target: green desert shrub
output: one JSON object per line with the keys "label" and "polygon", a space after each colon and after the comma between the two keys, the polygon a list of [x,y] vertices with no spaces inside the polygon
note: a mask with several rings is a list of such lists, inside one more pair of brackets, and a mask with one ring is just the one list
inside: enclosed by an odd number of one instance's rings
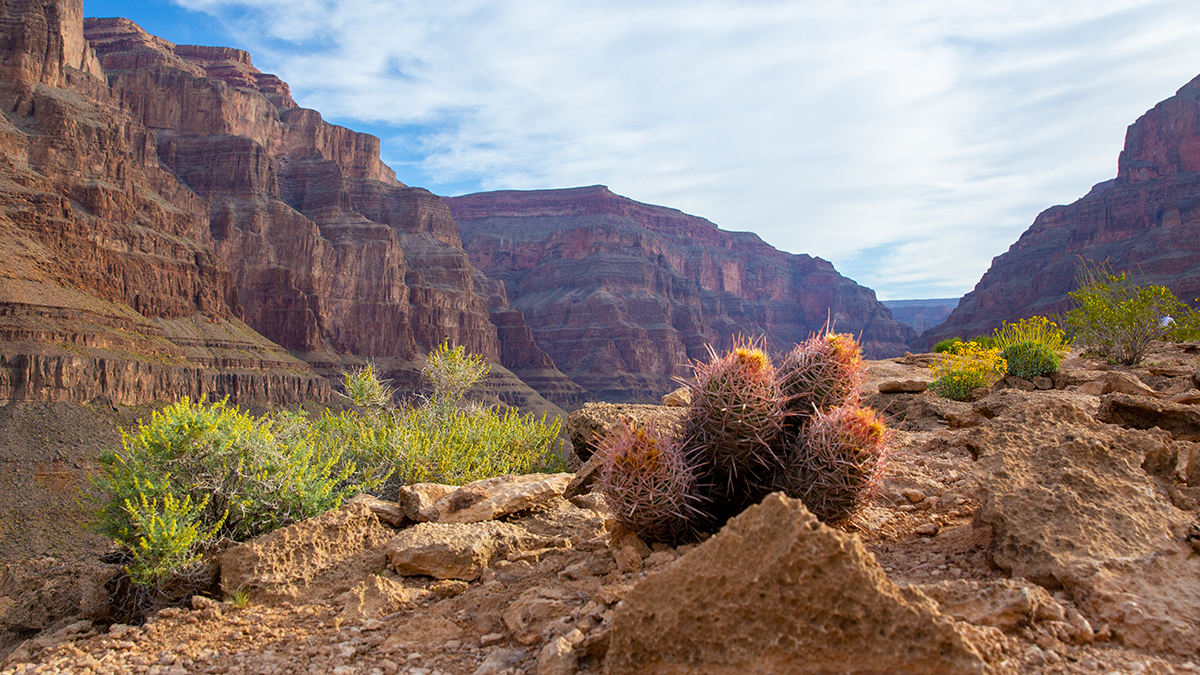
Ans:
{"label": "green desert shrub", "polygon": [[1058,371],[1062,357],[1068,350],[1065,334],[1054,322],[1045,317],[1036,316],[1013,323],[1005,323],[1003,327],[996,331],[996,346],[1006,363],[1007,374],[1027,379],[1050,375]]}
{"label": "green desert shrub", "polygon": [[956,345],[962,344],[962,339],[958,337],[954,337],[945,339],[938,342],[933,346],[931,351],[934,353],[949,353],[953,348]]}
{"label": "green desert shrub", "polygon": [[195,402],[186,397],[154,413],[149,424],[140,423],[136,431],[123,434],[122,449],[104,453],[100,459],[102,471],[93,479],[101,499],[94,528],[128,548],[136,558],[129,571],[136,581],[148,582],[192,560],[200,543],[222,537],[242,541],[337,506],[346,495],[376,486],[384,476],[358,473],[353,462],[344,460],[342,448],[320,443],[311,433],[295,428],[292,418],[278,430],[270,416],[257,420],[222,401],[210,404],[203,398]]}
{"label": "green desert shrub", "polygon": [[1108,358],[1111,362],[1127,365],[1140,363],[1152,341],[1168,339],[1177,332],[1199,325],[1195,311],[1177,299],[1168,288],[1154,285],[1136,285],[1125,272],[1116,275],[1107,263],[1085,263],[1080,266],[1077,290],[1069,294],[1076,304],[1066,315],[1067,326],[1074,332],[1076,341],[1091,353]]}
{"label": "green desert shrub", "polygon": [[[491,368],[477,355],[467,354],[462,347],[451,348],[445,342],[430,354],[423,372],[434,388],[429,396],[400,407],[393,405],[393,394],[369,365],[345,376],[356,384],[345,388],[354,402],[365,407],[366,411],[326,412],[312,423],[319,437],[344,446],[348,455],[364,466],[393,469],[390,487],[419,482],[434,482],[457,485],[506,473],[558,472],[567,469],[562,455],[561,422],[507,408],[465,405],[461,397]],[[355,392],[366,392],[360,399]]]}
{"label": "green desert shrub", "polygon": [[986,349],[972,341],[955,345],[936,363],[930,367],[935,378],[930,387],[938,396],[959,401],[965,401],[975,389],[992,385],[1006,373],[1007,364],[996,348]]}
{"label": "green desert shrub", "polygon": [[130,552],[129,576],[137,585],[152,586],[197,562],[204,547],[221,538],[240,542],[339,506],[348,497],[359,492],[382,493],[388,485],[426,481],[460,484],[505,473],[564,470],[560,423],[521,414],[512,409],[459,407],[459,398],[486,370],[481,359],[444,346],[432,354],[425,372],[434,384],[434,394],[421,403],[396,408],[393,393],[370,365],[344,375],[345,394],[361,409],[314,415],[279,410],[257,419],[222,401],[212,403],[184,398],[153,414],[150,421],[123,435],[122,448],[101,455],[101,472],[93,478],[99,501],[93,529],[116,540]]}

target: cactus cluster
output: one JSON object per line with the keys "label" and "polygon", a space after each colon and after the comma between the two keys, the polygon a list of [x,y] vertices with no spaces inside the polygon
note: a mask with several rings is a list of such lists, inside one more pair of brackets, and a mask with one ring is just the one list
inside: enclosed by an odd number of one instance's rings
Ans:
{"label": "cactus cluster", "polygon": [[640,427],[623,422],[601,442],[599,484],[621,522],[647,540],[677,543],[719,528],[726,520],[775,489],[802,500],[813,513],[830,524],[844,523],[867,502],[882,473],[887,445],[892,435],[877,412],[860,404],[865,368],[855,337],[823,330],[781,357],[777,369],[768,355],[754,342],[739,341],[723,355],[710,348],[708,362],[695,362],[689,411],[677,435],[662,434],[653,426]]}

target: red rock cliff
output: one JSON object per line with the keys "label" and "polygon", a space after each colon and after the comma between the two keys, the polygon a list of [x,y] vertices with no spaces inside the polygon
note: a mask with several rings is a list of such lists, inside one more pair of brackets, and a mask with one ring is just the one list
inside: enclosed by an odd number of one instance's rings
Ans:
{"label": "red rock cliff", "polygon": [[1189,302],[1200,296],[1200,76],[1138,119],[1128,130],[1115,179],[1096,185],[1086,196],[1067,206],[1055,206],[1041,213],[1008,251],[997,257],[971,293],[964,296],[946,322],[927,331],[915,345],[926,347],[950,336],[968,337],[989,332],[1004,322],[1035,315],[1056,315],[1072,307],[1068,293],[1075,289],[1075,275],[1080,260],[1109,261],[1115,269],[1171,289],[1178,297]]}
{"label": "red rock cliff", "polygon": [[[522,366],[540,351],[519,329],[524,321],[514,312],[518,330],[498,331],[491,321],[490,282],[470,264],[448,206],[426,190],[404,186],[379,158],[379,138],[326,123],[318,112],[295,106],[285,83],[254,68],[248,53],[231,49],[177,45],[149,35],[130,20],[87,19],[84,32],[105,70],[114,95],[131,114],[155,131],[157,158],[207,203],[215,253],[234,276],[247,324],[330,374],[358,358],[372,358],[403,386],[416,385],[411,363],[446,339],[504,365]],[[519,381],[497,384],[497,388],[518,387]],[[554,365],[542,352],[544,364],[554,374]]]}
{"label": "red rock cliff", "polygon": [[752,233],[722,231],[709,221],[672,209],[640,203],[617,195],[602,186],[561,190],[492,192],[447,198],[473,263],[492,278],[503,281],[512,307],[523,312],[537,342],[574,381],[602,399],[651,398],[673,387],[672,376],[688,376],[687,360],[705,358],[704,344],[727,348],[735,335],[765,336],[769,348],[782,351],[820,328],[831,315],[838,330],[862,335],[864,350],[874,358],[901,353],[915,335],[910,328],[895,321],[869,290],[838,274],[831,264],[818,258],[779,252]]}
{"label": "red rock cliff", "polygon": [[0,400],[89,400],[98,397],[129,404],[188,395],[232,396],[235,400],[288,403],[328,397],[329,387],[304,364],[255,333],[239,320],[243,313],[234,280],[212,248],[207,204],[158,163],[155,132],[124,110],[105,83],[103,70],[83,36],[80,0],[55,0],[39,2],[8,2],[0,10],[0,115],[0,308]]}

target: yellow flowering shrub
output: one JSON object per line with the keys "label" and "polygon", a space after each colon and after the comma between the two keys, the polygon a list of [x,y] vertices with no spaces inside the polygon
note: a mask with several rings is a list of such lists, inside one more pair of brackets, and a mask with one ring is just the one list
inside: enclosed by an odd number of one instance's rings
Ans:
{"label": "yellow flowering shrub", "polygon": [[942,397],[960,401],[966,400],[973,389],[989,386],[1004,376],[1007,370],[1007,364],[997,348],[985,349],[975,342],[953,343],[939,361],[930,367],[936,379],[929,388]]}

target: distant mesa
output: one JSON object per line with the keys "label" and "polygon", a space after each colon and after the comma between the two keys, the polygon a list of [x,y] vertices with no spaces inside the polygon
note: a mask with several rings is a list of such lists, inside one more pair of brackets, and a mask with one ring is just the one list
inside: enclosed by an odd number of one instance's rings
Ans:
{"label": "distant mesa", "polygon": [[1068,206],[1054,206],[1042,212],[1008,251],[995,258],[990,268],[944,323],[927,331],[913,346],[925,348],[950,336],[969,337],[989,332],[1004,322],[1036,315],[1054,316],[1070,308],[1069,292],[1075,289],[1076,270],[1080,260],[1109,261],[1114,269],[1171,289],[1180,299],[1190,302],[1200,296],[1200,76],[1141,116],[1127,131],[1124,149],[1119,156],[1117,177],[1094,186],[1088,194]]}
{"label": "distant mesa", "polygon": [[959,302],[959,298],[943,298],[939,299],[918,299],[881,301],[884,305],[890,309],[894,318],[899,322],[909,325],[919,334],[943,322]]}
{"label": "distant mesa", "polygon": [[689,376],[688,359],[707,359],[705,344],[727,349],[736,335],[763,336],[769,349],[782,350],[806,338],[832,317],[838,330],[860,335],[865,352],[873,359],[902,354],[916,332],[896,320],[870,290],[842,276],[824,259],[778,251],[750,232],[725,232],[709,221],[674,209],[640,203],[598,185],[571,189],[487,192],[444,199],[453,213],[472,263],[494,281],[501,281],[510,307],[522,312],[536,342],[571,379],[604,400],[655,399],[677,386],[672,378]]}

